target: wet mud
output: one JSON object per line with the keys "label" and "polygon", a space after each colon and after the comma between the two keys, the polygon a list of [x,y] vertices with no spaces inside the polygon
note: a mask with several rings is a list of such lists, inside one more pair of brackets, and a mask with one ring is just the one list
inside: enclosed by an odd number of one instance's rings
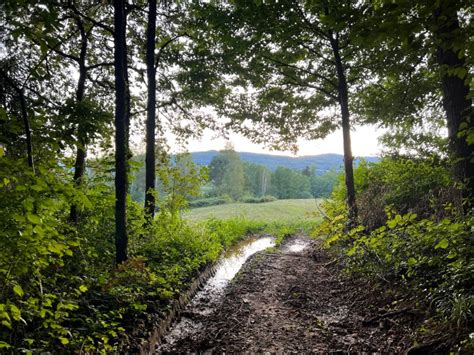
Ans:
{"label": "wet mud", "polygon": [[[344,275],[337,260],[332,260],[320,247],[319,243],[304,237],[298,237],[289,240],[276,251],[258,253],[249,258],[235,278],[223,288],[217,302],[212,301],[212,297],[207,301],[213,305],[203,312],[199,309],[206,301],[193,304],[192,300],[182,319],[162,342],[161,346],[156,349],[156,353],[220,353],[224,352],[237,353],[247,352],[258,353],[358,352],[404,353],[413,345],[415,330],[423,320],[422,313],[410,307],[405,311],[404,301],[395,294],[391,295],[361,280],[351,279]],[[181,327],[177,333],[176,326]]]}

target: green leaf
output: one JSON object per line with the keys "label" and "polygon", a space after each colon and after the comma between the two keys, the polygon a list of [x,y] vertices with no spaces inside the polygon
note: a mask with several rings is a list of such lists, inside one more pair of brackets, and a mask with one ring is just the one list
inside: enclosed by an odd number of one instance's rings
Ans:
{"label": "green leaf", "polygon": [[445,238],[441,240],[435,247],[435,249],[437,249],[441,248],[442,249],[446,249],[449,245],[449,243],[448,239]]}
{"label": "green leaf", "polygon": [[6,349],[11,348],[11,345],[3,341],[0,341],[0,349]]}
{"label": "green leaf", "polygon": [[79,288],[79,290],[83,293],[87,291],[88,289],[88,287],[84,285],[81,285]]}
{"label": "green leaf", "polygon": [[16,222],[20,222],[21,223],[26,221],[26,218],[22,215],[15,213],[14,212],[11,216]]}
{"label": "green leaf", "polygon": [[22,297],[24,294],[24,292],[21,286],[17,284],[13,288],[14,294],[15,292],[18,296]]}
{"label": "green leaf", "polygon": [[12,304],[10,304],[10,308],[11,314],[14,320],[20,320],[21,316],[21,313],[19,309],[16,305]]}
{"label": "green leaf", "polygon": [[69,344],[69,340],[68,339],[63,337],[59,337],[59,339],[63,345],[65,345]]}
{"label": "green leaf", "polygon": [[41,218],[39,216],[29,213],[27,213],[27,217],[28,221],[34,224],[41,224]]}
{"label": "green leaf", "polygon": [[398,222],[398,220],[394,219],[387,221],[387,226],[391,229],[395,228],[397,226]]}
{"label": "green leaf", "polygon": [[417,260],[415,258],[411,257],[410,257],[407,262],[409,266],[414,266],[417,262]]}
{"label": "green leaf", "polygon": [[6,320],[2,320],[1,324],[6,327],[10,329],[12,329],[12,326],[10,322]]}

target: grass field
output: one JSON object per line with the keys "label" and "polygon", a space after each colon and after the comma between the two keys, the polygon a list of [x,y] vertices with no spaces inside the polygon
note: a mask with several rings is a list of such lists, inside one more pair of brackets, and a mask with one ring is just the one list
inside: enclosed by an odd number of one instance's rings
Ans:
{"label": "grass field", "polygon": [[261,222],[290,222],[315,220],[319,219],[315,199],[291,199],[289,200],[281,200],[264,203],[235,203],[206,207],[196,208],[189,211],[184,214],[184,218],[190,221],[195,222],[205,220],[210,218],[223,219],[230,219],[238,217]]}

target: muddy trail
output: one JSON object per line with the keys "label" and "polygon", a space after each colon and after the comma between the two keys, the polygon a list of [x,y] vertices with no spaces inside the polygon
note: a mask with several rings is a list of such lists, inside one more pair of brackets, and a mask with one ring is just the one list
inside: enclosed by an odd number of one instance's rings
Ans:
{"label": "muddy trail", "polygon": [[278,249],[258,253],[249,258],[232,282],[224,288],[220,300],[206,311],[201,311],[192,305],[185,311],[183,319],[177,323],[159,347],[157,353],[221,352],[291,353],[314,352],[365,352],[404,353],[412,347],[414,330],[420,325],[424,315],[395,296],[372,287],[361,280],[350,279],[342,273],[338,260],[331,259],[321,248],[319,243],[303,237],[297,237],[289,240]]}

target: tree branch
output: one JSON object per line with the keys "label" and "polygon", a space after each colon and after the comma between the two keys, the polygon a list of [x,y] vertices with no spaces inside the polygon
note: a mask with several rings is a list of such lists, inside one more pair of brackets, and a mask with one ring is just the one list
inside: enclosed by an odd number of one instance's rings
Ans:
{"label": "tree branch", "polygon": [[155,66],[155,70],[156,70],[161,59],[162,54],[165,48],[170,44],[176,40],[181,37],[191,37],[186,33],[182,33],[184,34],[180,34],[176,35],[168,40],[160,46],[158,53],[156,57]]}
{"label": "tree branch", "polygon": [[86,70],[97,69],[95,68],[104,67],[109,67],[114,65],[114,63],[112,62],[104,62],[100,63],[97,63],[92,65],[86,66]]}
{"label": "tree branch", "polygon": [[263,58],[267,59],[281,66],[287,67],[300,71],[309,75],[315,76],[315,77],[325,81],[333,87],[335,88],[339,87],[333,81],[326,77],[322,75],[303,68],[298,67],[298,66],[282,62],[282,61],[269,57],[264,55]]}
{"label": "tree branch", "polygon": [[316,90],[324,94],[330,98],[337,101],[338,97],[326,89],[322,87],[303,82],[297,78],[294,77],[282,71],[279,71],[280,75],[281,74],[287,78],[292,80],[293,81],[287,83],[298,86],[303,87],[311,88]]}
{"label": "tree branch", "polygon": [[113,35],[114,34],[114,30],[112,27],[108,26],[103,23],[96,20],[81,12],[74,6],[72,2],[70,3],[70,7],[74,13],[80,16],[94,25],[107,31]]}

